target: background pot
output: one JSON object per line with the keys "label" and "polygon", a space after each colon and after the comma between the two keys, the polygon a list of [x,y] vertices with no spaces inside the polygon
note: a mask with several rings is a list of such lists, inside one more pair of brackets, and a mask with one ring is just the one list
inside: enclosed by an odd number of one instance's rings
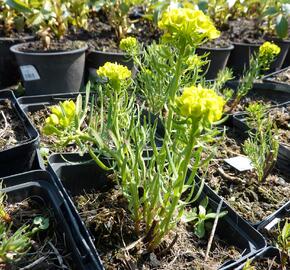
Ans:
{"label": "background pot", "polygon": [[228,62],[228,67],[232,68],[234,76],[238,78],[239,77],[243,74],[244,69],[249,67],[250,57],[256,50],[257,52],[260,45],[261,44],[255,44],[239,43],[233,42],[234,48],[231,53]]}
{"label": "background pot", "polygon": [[78,92],[82,86],[84,74],[85,56],[85,52],[87,48],[87,45],[79,49],[62,52],[21,52],[22,43],[11,47],[11,51],[15,54],[21,72],[21,76],[25,87],[26,95],[39,95],[59,93]]}
{"label": "background pot", "polygon": [[8,99],[11,103],[13,109],[18,116],[23,126],[28,138],[27,140],[16,145],[8,149],[0,151],[0,177],[2,177],[27,171],[28,171],[34,168],[36,153],[36,149],[38,145],[39,141],[39,136],[37,131],[32,125],[23,111],[20,107],[12,91],[0,91],[0,100],[4,100]]}
{"label": "background pot", "polygon": [[209,53],[208,57],[207,57],[210,62],[209,68],[207,72],[205,77],[207,80],[211,80],[216,79],[217,75],[219,71],[224,69],[226,66],[231,53],[235,46],[231,45],[229,47],[225,48],[211,48],[203,47],[197,48],[196,52],[198,55],[202,55],[206,53]]}
{"label": "background pot", "polygon": [[[234,75],[238,78],[239,76],[240,78],[243,73],[244,69],[249,67],[250,59],[251,55],[255,52],[258,52],[259,46],[263,44],[255,44],[239,43],[233,42],[234,46],[234,48],[231,54],[228,62],[228,66],[233,69]],[[283,64],[287,54],[290,46],[290,42],[286,40],[273,39],[269,40],[274,43],[280,47],[281,51],[274,62],[271,64],[270,69],[266,72],[267,74],[276,71],[280,70]]]}
{"label": "background pot", "polygon": [[95,50],[91,50],[87,55],[86,60],[86,78],[96,78],[96,70],[107,62],[117,63],[126,66],[131,70],[133,69],[134,65],[132,60],[128,60],[125,53],[119,52],[121,53],[115,52],[104,52]]}
{"label": "background pot", "polygon": [[17,44],[29,41],[31,41],[35,38],[31,36],[26,36],[28,37],[18,38],[10,38],[0,37],[0,88],[2,88],[10,86],[17,84],[20,80],[20,75],[17,67],[17,63],[14,54],[10,51],[10,47]]}

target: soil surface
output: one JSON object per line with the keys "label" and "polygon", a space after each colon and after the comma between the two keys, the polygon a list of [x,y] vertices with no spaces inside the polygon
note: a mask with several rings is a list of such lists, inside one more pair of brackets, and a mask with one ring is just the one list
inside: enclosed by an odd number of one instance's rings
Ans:
{"label": "soil surface", "polygon": [[282,83],[286,83],[290,85],[290,68],[288,68],[288,69],[282,72],[275,75],[276,76],[271,77],[271,80],[274,80]]}
{"label": "soil surface", "polygon": [[[65,234],[59,230],[58,224],[55,222],[52,209],[47,208],[45,201],[41,202],[37,196],[37,200],[34,198],[29,198],[21,202],[6,205],[5,209],[12,219],[12,231],[16,231],[20,227],[25,224],[33,224],[33,219],[38,216],[41,216],[45,218],[49,218],[49,228],[46,230],[35,234],[32,239],[32,245],[23,258],[18,262],[13,262],[13,264],[5,265],[4,269],[11,270],[26,269],[41,270],[45,269],[47,270],[64,269],[77,270],[76,266],[73,262],[72,254],[65,242]],[[33,263],[36,265],[28,267],[27,266]]]}
{"label": "soil surface", "polygon": [[256,22],[254,20],[250,20],[243,18],[238,18],[240,19],[229,21],[228,31],[225,31],[224,35],[227,36],[230,41],[240,43],[255,44],[259,44],[264,42],[263,34],[257,28]]}
{"label": "soil surface", "polygon": [[[179,223],[175,231],[168,235],[159,249],[152,253],[148,253],[144,244],[140,238],[135,232],[134,227],[134,223],[130,216],[126,199],[122,196],[121,191],[114,187],[104,192],[96,191],[72,197],[82,219],[93,234],[95,238],[95,244],[105,268],[109,270],[118,269],[154,269],[159,270],[164,269],[185,269],[216,270],[225,260],[238,258],[240,255],[240,251],[224,242],[216,235],[214,239],[212,247],[208,261],[204,262],[204,258],[208,240],[208,235],[203,239],[199,239],[193,234],[194,229],[192,224]],[[178,238],[172,248],[168,248],[177,234]]]}
{"label": "soil surface", "polygon": [[224,161],[223,159],[243,155],[243,153],[241,145],[243,142],[242,134],[239,133],[239,138],[233,129],[229,129],[224,137],[221,137],[218,147],[216,158],[211,161],[208,171],[207,182],[211,188],[226,200],[228,204],[234,208],[241,216],[252,223],[256,223],[262,220],[272,213],[285,203],[289,201],[290,197],[290,179],[288,179],[275,169],[271,173],[264,182],[259,182],[254,171],[249,171],[239,172]]}
{"label": "soil surface", "polygon": [[45,50],[41,41],[31,42],[26,43],[19,47],[19,51],[23,52],[32,53],[47,53],[60,52],[64,52],[68,51],[75,50],[85,47],[85,43],[80,41],[63,40],[57,41],[59,42],[53,41],[51,43],[49,49]]}
{"label": "soil surface", "polygon": [[10,101],[8,99],[6,100],[0,100],[0,151],[2,151],[11,148],[28,140],[29,140],[29,137],[25,128],[21,120],[18,116]]}
{"label": "soil surface", "polygon": [[255,270],[281,270],[281,266],[277,261],[275,256],[274,258],[270,259],[269,258],[261,259],[258,260],[253,262],[251,265],[255,267]]}
{"label": "soil surface", "polygon": [[205,48],[228,48],[232,45],[231,44],[230,40],[229,40],[227,35],[223,32],[221,32],[221,36],[218,38],[207,42],[200,47]]}

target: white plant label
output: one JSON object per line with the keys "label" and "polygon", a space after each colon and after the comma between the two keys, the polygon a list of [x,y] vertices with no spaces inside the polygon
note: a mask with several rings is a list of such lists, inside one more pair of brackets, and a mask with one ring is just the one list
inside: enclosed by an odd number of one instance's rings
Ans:
{"label": "white plant label", "polygon": [[248,158],[244,156],[236,156],[236,157],[225,159],[225,162],[236,169],[241,172],[243,171],[252,170],[253,168],[253,166],[251,164],[251,160]]}
{"label": "white plant label", "polygon": [[25,66],[20,66],[20,68],[23,78],[25,81],[29,81],[40,80],[40,77],[37,71],[34,66],[30,65],[23,65]]}
{"label": "white plant label", "polygon": [[268,231],[270,231],[274,226],[280,222],[280,218],[274,218],[269,224],[265,226],[265,229]]}

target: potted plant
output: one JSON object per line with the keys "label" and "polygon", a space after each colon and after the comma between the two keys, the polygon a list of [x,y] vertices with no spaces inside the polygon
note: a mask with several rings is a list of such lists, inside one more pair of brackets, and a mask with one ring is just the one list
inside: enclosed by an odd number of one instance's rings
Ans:
{"label": "potted plant", "polygon": [[257,1],[250,1],[241,3],[240,1],[236,1],[231,9],[232,17],[229,21],[229,27],[228,34],[235,47],[234,51],[233,51],[229,60],[229,66],[232,67],[236,76],[240,76],[244,70],[244,66],[248,67],[250,59],[250,57],[254,51],[257,51],[258,47],[266,40],[272,41],[280,47],[281,47],[281,52],[276,61],[271,65],[270,72],[281,68],[289,48],[289,42],[287,42],[288,27],[287,18],[288,15],[283,7],[282,2],[276,1],[271,2],[267,1],[261,3]]}
{"label": "potted plant", "polygon": [[10,47],[18,43],[29,41],[33,40],[34,38],[31,34],[27,33],[27,28],[26,24],[25,19],[21,14],[9,7],[6,1],[1,1],[0,6],[0,89],[9,86],[16,85],[20,79],[20,75],[17,69],[17,64],[14,55],[10,51]]}
{"label": "potted plant", "polygon": [[[194,53],[196,46],[204,40],[216,37],[217,32],[210,19],[200,11],[184,8],[166,11],[159,23],[160,28],[165,31],[160,53],[171,65],[165,66],[154,58],[159,75],[155,74],[155,69],[149,70],[139,62],[139,76],[144,76],[143,83],[149,74],[169,79],[160,81],[153,80],[151,91],[155,91],[154,86],[161,82],[164,87],[166,95],[159,114],[164,124],[165,132],[162,146],[158,148],[155,142],[157,120],[153,126],[144,118],[141,124],[140,117],[143,105],[138,106],[134,89],[139,91],[143,84],[137,85],[132,81],[130,69],[115,63],[107,63],[96,71],[102,80],[98,88],[98,101],[95,108],[88,109],[88,94],[85,100],[78,99],[75,105],[65,111],[63,102],[47,119],[44,132],[58,137],[59,143],[66,145],[73,141],[81,146],[82,152],[87,151],[102,173],[99,178],[109,185],[117,183],[117,188],[111,188],[106,192],[91,191],[90,197],[76,197],[74,203],[92,209],[91,216],[84,216],[85,222],[97,232],[96,245],[104,250],[102,258],[107,267],[121,267],[128,264],[138,267],[145,265],[152,268],[167,266],[166,258],[178,243],[184,243],[185,239],[178,242],[178,238],[187,235],[177,231],[193,221],[193,233],[200,239],[206,236],[206,222],[214,219],[216,223],[225,219],[221,201],[214,201],[201,195],[204,184],[204,175],[199,181],[196,177],[198,168],[207,164],[211,157],[202,155],[205,143],[213,138],[217,131],[212,124],[220,119],[223,113],[224,99],[212,89],[199,85],[184,84],[189,75],[188,65],[193,70],[200,67],[186,62]],[[224,263],[222,258],[213,261],[205,254],[205,261],[213,264],[213,268],[232,269],[237,262]],[[184,267],[204,267],[203,257],[196,256],[202,259],[192,260]],[[150,157],[144,155],[149,142],[154,154]],[[122,228],[123,244],[114,232],[119,230],[119,224]],[[196,251],[201,247],[194,235],[191,239],[197,244],[191,245]],[[165,76],[159,71],[165,68],[174,76]],[[89,109],[89,125],[82,125]],[[70,171],[73,169],[64,167],[59,172]],[[211,248],[211,240],[209,240],[208,251],[204,250],[207,255]],[[107,228],[106,220],[111,220],[111,226]],[[181,261],[177,260],[171,263],[179,266]],[[216,226],[213,225],[212,236],[214,236]],[[199,19],[208,22],[201,25]],[[120,250],[120,245],[124,245],[124,250]],[[102,158],[106,156],[111,163]],[[97,202],[92,208],[91,202]],[[135,44],[129,49],[136,49]],[[214,212],[208,209],[209,204]],[[198,31],[202,26],[204,31]],[[154,43],[151,48],[157,48]]]}
{"label": "potted plant", "polygon": [[119,63],[126,66],[131,70],[133,67],[133,63],[119,47],[121,40],[129,36],[134,36],[145,44],[149,43],[153,40],[159,38],[159,32],[154,28],[149,20],[141,15],[134,17],[134,10],[137,5],[141,5],[143,1],[137,0],[108,0],[104,1],[97,1],[92,5],[94,10],[92,13],[92,20],[91,25],[93,26],[92,33],[90,38],[93,39],[91,43],[92,50],[91,48],[87,57],[87,65],[90,70],[91,68],[90,75],[95,76],[95,70],[104,65],[106,62]]}
{"label": "potted plant", "polygon": [[82,86],[84,74],[85,54],[87,47],[83,42],[75,41],[70,41],[64,38],[67,32],[70,15],[66,2],[58,1],[45,1],[44,5],[26,5],[25,2],[15,1],[11,0],[9,4],[25,16],[30,25],[37,26],[39,35],[41,39],[40,41],[21,44],[13,46],[11,50],[15,55],[21,72],[24,85],[27,95],[51,94],[56,93],[78,92]]}
{"label": "potted plant", "polygon": [[204,2],[199,2],[199,8],[208,14],[214,22],[217,29],[221,31],[220,37],[204,44],[197,49],[197,54],[202,55],[207,54],[207,58],[209,62],[208,70],[207,70],[205,78],[209,80],[216,79],[219,71],[224,69],[226,66],[231,53],[235,46],[231,44],[231,42],[223,32],[227,27],[229,17],[231,16],[230,13],[229,5],[227,1],[219,1],[211,0],[206,3]]}

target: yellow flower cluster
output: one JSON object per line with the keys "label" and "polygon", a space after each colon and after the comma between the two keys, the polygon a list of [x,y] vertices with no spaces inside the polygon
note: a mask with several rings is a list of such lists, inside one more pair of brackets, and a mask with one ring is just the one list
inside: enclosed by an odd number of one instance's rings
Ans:
{"label": "yellow flower cluster", "polygon": [[268,42],[263,43],[263,44],[259,49],[259,53],[260,57],[268,57],[269,55],[272,56],[270,55],[277,56],[280,52],[281,50],[279,46],[278,46],[273,43],[266,41]]}
{"label": "yellow flower cluster", "polygon": [[269,69],[269,68],[271,64],[275,59],[278,54],[279,54],[281,50],[280,47],[268,41],[264,43],[263,44],[261,47],[260,45],[258,57],[261,67],[265,70]]}
{"label": "yellow flower cluster", "polygon": [[120,41],[120,45],[119,46],[121,50],[128,52],[132,51],[137,48],[138,44],[138,42],[136,38],[132,37],[128,37],[126,38],[125,38]]}
{"label": "yellow flower cluster", "polygon": [[176,98],[176,104],[180,114],[184,117],[195,119],[202,119],[207,122],[212,123],[217,121],[221,119],[223,112],[223,108],[225,104],[225,100],[220,96],[212,89],[208,89],[204,88],[200,85],[196,86],[186,87],[183,92],[181,96]]}
{"label": "yellow flower cluster", "polygon": [[106,62],[104,65],[97,70],[97,74],[101,77],[105,77],[108,78],[109,81],[118,82],[125,80],[131,77],[131,71],[126,67],[122,65],[116,63]]}
{"label": "yellow flower cluster", "polygon": [[64,128],[69,126],[74,119],[76,111],[76,107],[74,101],[70,100],[66,100],[66,101],[60,103],[60,105],[53,106],[50,108],[51,112],[50,116],[46,119],[46,123],[47,125],[58,126]]}
{"label": "yellow flower cluster", "polygon": [[204,14],[201,10],[195,10],[191,8],[175,8],[163,13],[162,17],[158,24],[160,29],[164,30],[164,38],[174,39],[181,36],[186,39],[193,43],[199,43],[204,40],[207,39],[211,40],[219,37],[220,33],[215,27],[213,23],[209,17]]}

